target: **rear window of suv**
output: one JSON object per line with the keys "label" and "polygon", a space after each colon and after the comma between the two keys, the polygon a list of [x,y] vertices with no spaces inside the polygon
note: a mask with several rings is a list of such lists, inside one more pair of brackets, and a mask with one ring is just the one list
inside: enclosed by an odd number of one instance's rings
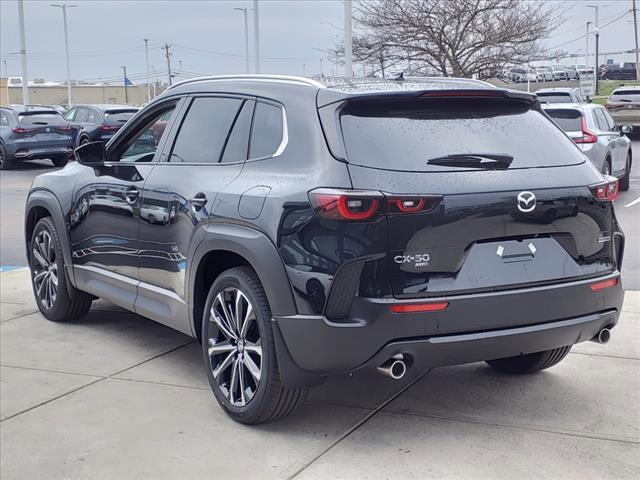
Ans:
{"label": "rear window of suv", "polygon": [[539,111],[531,110],[528,105],[517,101],[461,99],[434,99],[347,105],[341,113],[341,125],[349,163],[376,168],[401,171],[460,171],[464,169],[456,167],[428,164],[429,159],[453,154],[476,153],[498,153],[514,156],[510,169],[580,164],[584,162],[583,156],[563,133]]}
{"label": "rear window of suv", "polygon": [[66,125],[67,122],[65,120],[60,114],[51,112],[41,113],[36,113],[27,112],[23,113],[20,113],[18,117],[19,119],[19,123],[23,126],[62,125]]}
{"label": "rear window of suv", "polygon": [[552,103],[567,103],[571,102],[571,97],[570,93],[566,92],[551,92],[547,93],[541,93],[537,94],[541,102]]}
{"label": "rear window of suv", "polygon": [[105,123],[112,124],[124,124],[138,111],[134,110],[130,111],[107,111],[105,114]]}
{"label": "rear window of suv", "polygon": [[554,109],[556,108],[545,111],[564,131],[569,132],[582,131],[582,114],[580,111],[573,109]]}
{"label": "rear window of suv", "polygon": [[640,89],[636,90],[618,90],[612,93],[610,100],[618,102],[629,102],[640,103]]}

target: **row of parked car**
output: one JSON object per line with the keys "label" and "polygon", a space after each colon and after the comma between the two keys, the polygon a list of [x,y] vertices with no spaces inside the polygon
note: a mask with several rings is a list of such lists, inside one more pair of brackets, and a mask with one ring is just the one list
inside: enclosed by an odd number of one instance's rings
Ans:
{"label": "row of parked car", "polygon": [[620,180],[620,190],[629,189],[629,180],[632,162],[631,142],[627,136],[634,128],[640,130],[640,86],[626,86],[622,85],[613,91],[605,105],[590,103],[590,99],[583,97],[578,88],[546,88],[538,90],[536,94],[540,100],[545,111],[568,135],[603,174],[614,176]]}
{"label": "row of parked car", "polygon": [[77,105],[67,110],[59,106],[35,105],[12,105],[8,107],[0,107],[0,170],[12,168],[16,163],[23,160],[50,159],[55,166],[64,166],[73,155],[73,151],[77,146],[94,141],[108,141],[120,127],[137,112],[138,108],[125,105],[104,104],[106,105]]}
{"label": "row of parked car", "polygon": [[556,65],[550,66],[528,67],[513,67],[504,70],[502,77],[503,80],[516,83],[528,82],[560,81],[567,80],[575,80],[579,79],[581,75],[588,73],[593,73],[593,68],[586,65],[577,64],[570,66]]}

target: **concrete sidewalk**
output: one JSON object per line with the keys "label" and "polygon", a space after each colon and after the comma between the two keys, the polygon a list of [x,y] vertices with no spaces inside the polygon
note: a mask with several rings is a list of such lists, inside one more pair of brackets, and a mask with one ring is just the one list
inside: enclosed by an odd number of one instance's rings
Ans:
{"label": "concrete sidewalk", "polygon": [[312,390],[306,403],[288,419],[274,424],[248,428],[230,421],[217,406],[209,389],[197,345],[183,335],[101,301],[80,321],[64,324],[49,323],[36,311],[26,269],[0,273],[1,478],[5,479],[72,478],[179,478],[298,478],[303,479],[364,478],[640,478],[640,292],[627,292],[622,318],[607,347],[591,343],[578,345],[560,365],[534,376],[514,377],[499,374],[480,363],[412,373],[399,383],[372,373],[332,378],[322,387]]}

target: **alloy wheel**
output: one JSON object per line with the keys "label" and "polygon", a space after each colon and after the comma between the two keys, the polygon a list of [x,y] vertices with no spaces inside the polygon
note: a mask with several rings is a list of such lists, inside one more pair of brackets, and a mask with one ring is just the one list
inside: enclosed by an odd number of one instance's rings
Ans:
{"label": "alloy wheel", "polygon": [[245,407],[256,394],[260,382],[262,371],[262,345],[259,326],[254,308],[246,295],[236,287],[229,287],[219,292],[215,298],[210,311],[208,331],[208,346],[209,366],[217,385],[230,404],[236,407]]}
{"label": "alloy wheel", "polygon": [[37,235],[33,243],[32,254],[33,269],[32,267],[33,282],[37,296],[43,306],[48,310],[52,308],[57,298],[58,292],[58,270],[55,250],[51,236],[47,230],[41,230]]}

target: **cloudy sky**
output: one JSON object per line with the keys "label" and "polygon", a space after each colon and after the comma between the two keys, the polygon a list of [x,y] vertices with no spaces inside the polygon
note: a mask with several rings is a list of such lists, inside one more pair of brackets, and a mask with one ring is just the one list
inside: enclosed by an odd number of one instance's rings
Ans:
{"label": "cloudy sky", "polygon": [[[150,63],[160,76],[166,75],[166,61],[162,47],[165,43],[172,45],[171,68],[190,74],[236,73],[245,71],[243,14],[233,8],[252,7],[252,1],[173,1],[75,0],[76,8],[68,9],[72,78],[84,80],[105,80],[119,78],[123,64],[134,82],[145,74],[144,38],[148,38]],[[310,75],[319,73],[322,53],[314,49],[327,49],[341,32],[343,17],[343,2],[334,0],[260,0],[260,27],[262,66],[263,73],[304,74]],[[548,48],[558,47],[569,52],[585,53],[585,23],[594,18],[594,10],[586,5],[600,4],[600,25],[617,20],[601,30],[601,51],[627,50],[634,48],[632,17],[630,13],[620,19],[616,19],[631,9],[632,0],[577,0],[561,2],[547,2],[551,7],[563,3],[565,23],[544,42]],[[51,1],[31,1],[24,2],[30,77],[57,80],[66,78],[62,10],[50,6]],[[20,76],[19,41],[17,1],[13,0],[0,0],[0,57],[7,62],[9,76]],[[330,74],[332,67],[325,57],[324,74]]]}

